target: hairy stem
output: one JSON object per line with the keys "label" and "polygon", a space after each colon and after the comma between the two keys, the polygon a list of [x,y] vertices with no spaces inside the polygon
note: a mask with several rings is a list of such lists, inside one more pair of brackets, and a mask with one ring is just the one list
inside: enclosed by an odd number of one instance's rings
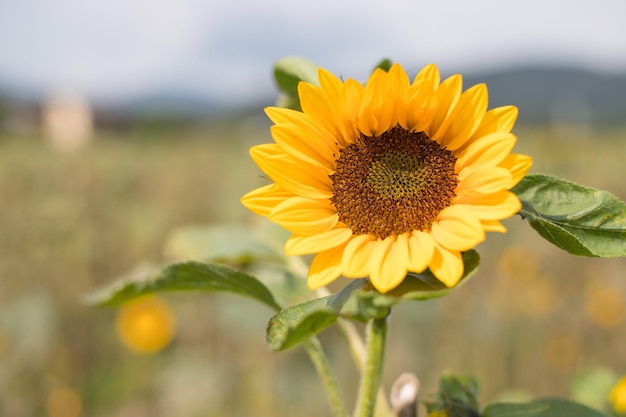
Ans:
{"label": "hairy stem", "polygon": [[304,342],[304,346],[320,377],[325,387],[333,414],[336,417],[347,417],[347,413],[346,408],[342,399],[338,384],[328,359],[317,337],[313,336],[308,341]]}
{"label": "hairy stem", "polygon": [[373,417],[374,415],[378,391],[379,391],[387,330],[387,318],[372,319],[368,325],[367,332],[366,353],[357,400],[355,413],[355,417]]}

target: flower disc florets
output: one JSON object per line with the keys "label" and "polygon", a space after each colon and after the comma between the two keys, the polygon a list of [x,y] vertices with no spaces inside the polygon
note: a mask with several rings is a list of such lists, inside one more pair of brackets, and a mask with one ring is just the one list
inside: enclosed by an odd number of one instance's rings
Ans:
{"label": "flower disc florets", "polygon": [[458,74],[441,82],[435,65],[426,66],[411,83],[401,66],[396,64],[387,72],[376,70],[364,86],[351,78],[343,82],[323,69],[319,70],[319,86],[300,82],[299,91],[302,112],[276,108],[265,109],[273,122],[272,135],[276,143],[251,148],[252,158],[274,182],[245,195],[241,201],[251,210],[281,225],[293,233],[285,246],[288,255],[315,254],[307,282],[313,288],[325,285],[342,275],[349,278],[367,277],[377,290],[385,293],[400,284],[408,272],[421,272],[428,268],[447,286],[454,286],[463,275],[462,252],[473,248],[485,238],[485,231],[506,231],[499,221],[516,214],[521,203],[509,190],[521,180],[531,165],[530,157],[510,153],[517,138],[510,132],[517,114],[516,107],[508,106],[487,110],[487,89],[481,84],[461,92],[461,78]]}
{"label": "flower disc florets", "polygon": [[334,194],[330,200],[337,210],[340,221],[344,223],[356,234],[369,234],[381,239],[418,230],[428,230],[440,212],[450,205],[458,182],[454,168],[456,160],[452,153],[433,141],[423,132],[411,132],[399,127],[395,127],[379,136],[361,136],[355,142],[340,150],[340,155],[336,162],[336,171],[331,176]]}

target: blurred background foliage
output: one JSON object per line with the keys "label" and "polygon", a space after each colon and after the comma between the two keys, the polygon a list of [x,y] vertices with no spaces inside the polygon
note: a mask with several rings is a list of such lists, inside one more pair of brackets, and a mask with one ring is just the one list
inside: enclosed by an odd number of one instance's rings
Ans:
{"label": "blurred background foliage", "polygon": [[[219,416],[316,416],[328,414],[325,393],[302,349],[271,353],[264,345],[265,324],[273,312],[246,299],[220,294],[176,294],[149,300],[147,305],[106,309],[86,307],[82,296],[117,277],[168,261],[167,240],[181,226],[217,224],[255,224],[261,220],[238,204],[243,193],[268,182],[247,156],[249,146],[270,141],[269,123],[259,110],[205,119],[191,123],[162,117],[99,128],[69,146],[57,143],[50,127],[4,128],[0,141],[0,416],[98,417]],[[438,378],[444,370],[474,375],[480,381],[482,402],[550,395],[589,397],[586,401],[602,407],[617,377],[626,373],[626,280],[626,259],[586,259],[569,256],[538,237],[518,216],[507,221],[508,235],[492,234],[478,249],[483,260],[478,273],[468,284],[444,299],[400,304],[391,319],[384,381],[388,387],[402,371],[416,372],[422,382],[423,399],[437,390]],[[626,154],[626,127],[620,125],[524,124],[517,125],[518,151],[535,157],[533,171],[550,173],[611,192],[626,200],[623,159]],[[321,333],[348,399],[355,396],[355,370],[342,339],[334,328]],[[589,387],[602,391],[589,396]]]}

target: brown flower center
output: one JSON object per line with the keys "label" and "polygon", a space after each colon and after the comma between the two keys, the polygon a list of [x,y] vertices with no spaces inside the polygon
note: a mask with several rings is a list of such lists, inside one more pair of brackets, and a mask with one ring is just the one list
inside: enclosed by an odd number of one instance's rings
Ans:
{"label": "brown flower center", "polygon": [[428,230],[440,211],[450,205],[458,182],[455,172],[456,159],[451,152],[432,140],[423,132],[411,132],[399,127],[395,127],[379,136],[372,137],[363,135],[354,143],[340,150],[339,157],[336,161],[336,171],[331,176],[334,192],[331,201],[338,211],[339,220],[345,223],[355,234],[369,234],[381,238],[416,230]]}

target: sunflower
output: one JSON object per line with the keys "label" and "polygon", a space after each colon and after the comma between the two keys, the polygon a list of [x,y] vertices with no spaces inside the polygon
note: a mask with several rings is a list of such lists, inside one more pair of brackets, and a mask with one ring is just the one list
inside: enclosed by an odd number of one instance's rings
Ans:
{"label": "sunflower", "polygon": [[273,182],[244,195],[242,202],[248,209],[273,221],[292,233],[284,248],[288,255],[314,254],[307,282],[312,289],[327,285],[342,275],[348,278],[367,278],[378,291],[387,292],[400,284],[408,272],[420,273],[429,268],[436,278],[449,287],[456,285],[463,274],[462,252],[472,249],[485,239],[485,232],[506,232],[500,221],[517,213],[521,206],[519,199],[509,190],[521,180],[530,167],[531,159],[525,155],[510,153],[517,139],[510,131],[517,116],[517,109],[511,105],[487,110],[487,88],[483,83],[462,91],[462,76],[454,75],[441,82],[436,65],[425,66],[412,81],[398,63],[387,72],[377,68],[364,85],[352,79],[342,81],[324,69],[318,70],[319,86],[300,81],[298,90],[302,111],[271,107],[265,111],[274,124],[270,129],[275,143],[255,146],[250,150],[251,157]]}

